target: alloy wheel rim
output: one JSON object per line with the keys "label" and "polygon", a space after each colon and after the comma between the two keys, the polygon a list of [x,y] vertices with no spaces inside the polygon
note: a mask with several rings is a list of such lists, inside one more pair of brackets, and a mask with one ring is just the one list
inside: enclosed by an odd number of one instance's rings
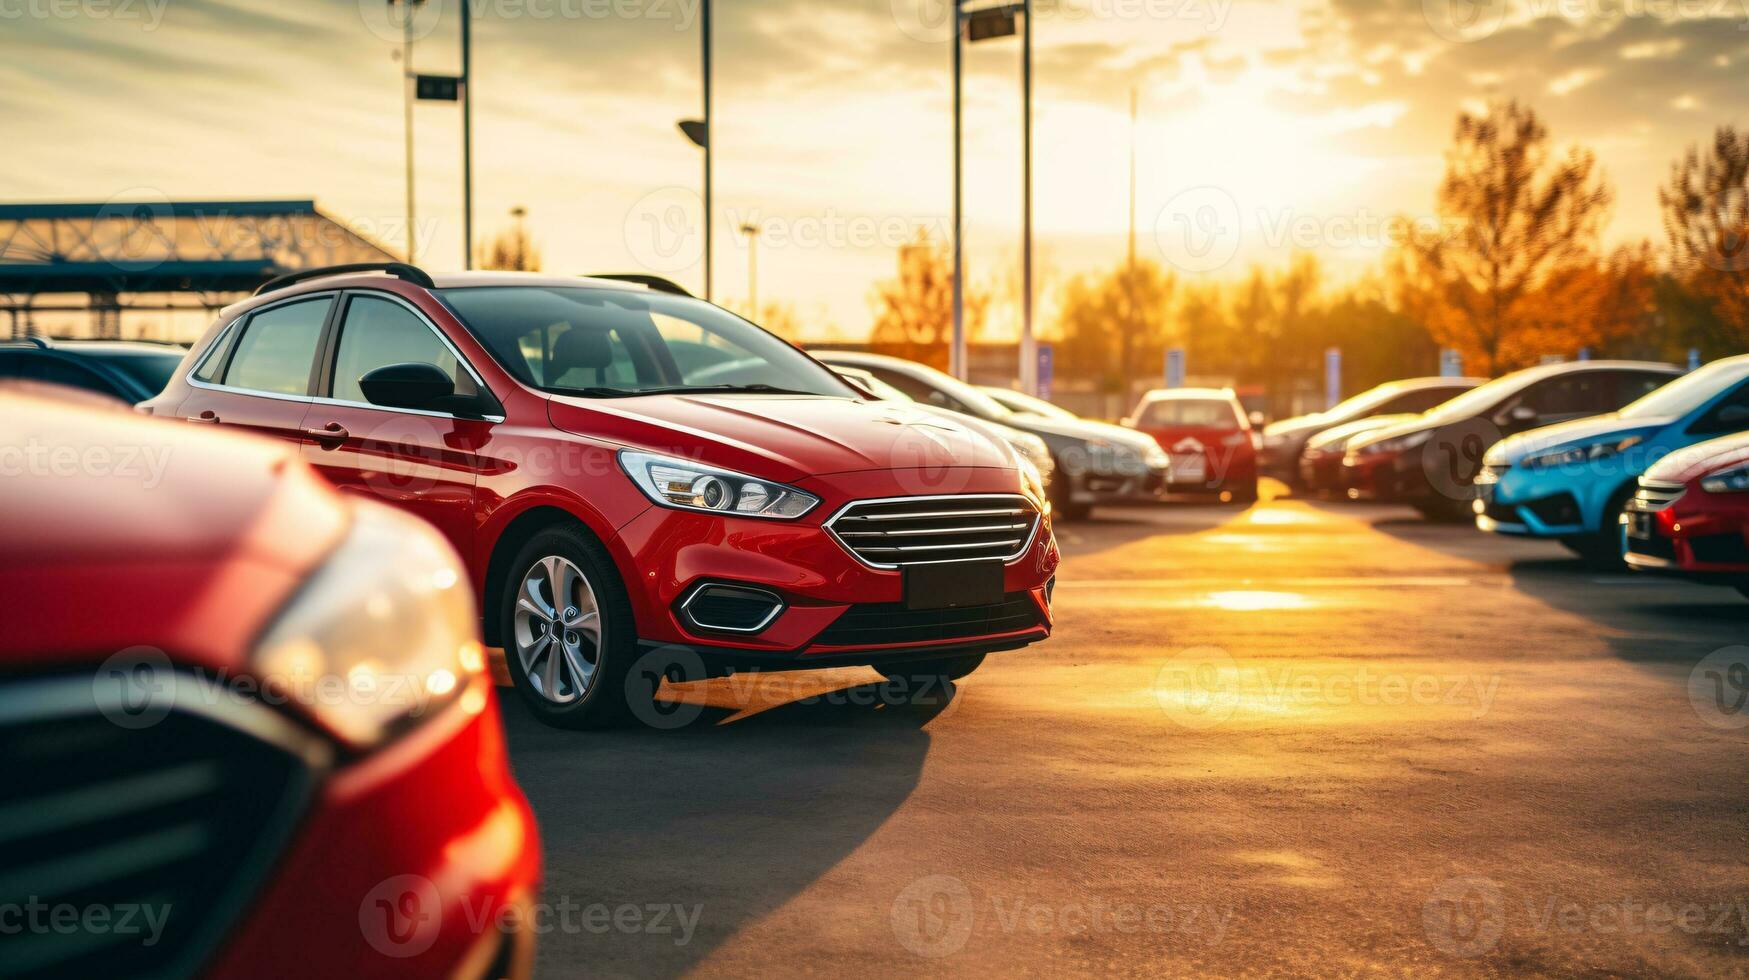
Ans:
{"label": "alloy wheel rim", "polygon": [[557,704],[572,704],[587,695],[599,671],[602,625],[599,604],[588,579],[574,563],[560,556],[548,556],[535,563],[526,573],[517,592],[513,639],[518,660],[531,687],[545,700]]}

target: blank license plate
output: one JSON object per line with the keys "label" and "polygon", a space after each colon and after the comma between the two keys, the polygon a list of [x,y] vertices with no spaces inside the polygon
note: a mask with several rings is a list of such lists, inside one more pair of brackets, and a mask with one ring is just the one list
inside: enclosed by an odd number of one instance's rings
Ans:
{"label": "blank license plate", "polygon": [[1201,482],[1207,478],[1206,459],[1200,455],[1173,455],[1171,459],[1171,470],[1170,475],[1173,482]]}
{"label": "blank license plate", "polygon": [[904,569],[904,600],[907,610],[941,609],[1000,604],[1004,596],[1004,565],[998,561],[912,565]]}

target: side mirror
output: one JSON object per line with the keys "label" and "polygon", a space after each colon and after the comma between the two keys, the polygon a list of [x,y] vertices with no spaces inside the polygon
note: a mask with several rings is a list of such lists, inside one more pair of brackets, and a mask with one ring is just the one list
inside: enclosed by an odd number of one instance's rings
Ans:
{"label": "side mirror", "polygon": [[879,400],[879,396],[868,386],[862,378],[850,375],[839,375],[840,379],[867,400]]}
{"label": "side mirror", "polygon": [[1260,428],[1266,424],[1266,418],[1262,411],[1251,411],[1248,416],[1251,426]]}
{"label": "side mirror", "polygon": [[454,384],[450,377],[435,365],[427,363],[400,363],[386,366],[372,370],[359,379],[360,389],[371,404],[390,408],[425,409],[440,399],[455,395]]}
{"label": "side mirror", "polygon": [[1132,429],[1136,427],[1136,420],[1132,417],[1125,417],[1118,422],[1123,427]]}
{"label": "side mirror", "polygon": [[946,408],[950,406],[947,396],[938,391],[931,391],[928,397],[928,402],[933,406]]}

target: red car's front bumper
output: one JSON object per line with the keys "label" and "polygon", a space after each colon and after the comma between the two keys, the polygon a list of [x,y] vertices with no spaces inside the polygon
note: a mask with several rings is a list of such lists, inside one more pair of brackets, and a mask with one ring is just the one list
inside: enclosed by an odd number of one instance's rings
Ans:
{"label": "red car's front bumper", "polygon": [[[715,660],[769,668],[823,666],[835,663],[868,663],[894,653],[994,650],[1021,646],[1046,638],[1051,631],[1050,588],[1060,558],[1046,506],[1035,501],[1042,514],[1024,552],[1003,566],[1004,608],[991,607],[981,626],[970,611],[958,623],[904,632],[895,618],[893,632],[848,629],[839,621],[854,611],[858,620],[903,616],[904,575],[900,570],[871,567],[853,556],[821,525],[847,502],[891,498],[1014,493],[1011,472],[971,469],[931,474],[928,485],[902,470],[815,476],[800,485],[823,499],[814,512],[795,522],[736,518],[653,507],[620,529],[618,541],[627,551],[620,561],[640,574],[627,576],[640,639],[647,645],[673,645],[709,654]],[[697,629],[680,612],[691,591],[703,584],[742,586],[777,595],[783,609],[757,631],[737,634]]]}
{"label": "red car's front bumper", "polygon": [[1648,505],[1644,492],[1628,506],[1625,560],[1629,565],[1642,570],[1680,574],[1691,577],[1723,580],[1727,584],[1749,584],[1749,494],[1712,494],[1692,484],[1677,499],[1666,505]]}
{"label": "red car's front bumper", "polygon": [[527,976],[531,968],[539,871],[539,841],[530,809],[510,775],[495,696],[488,680],[481,677],[454,705],[383,750],[333,771],[317,788],[272,877],[242,915],[209,972],[214,977],[474,977]]}

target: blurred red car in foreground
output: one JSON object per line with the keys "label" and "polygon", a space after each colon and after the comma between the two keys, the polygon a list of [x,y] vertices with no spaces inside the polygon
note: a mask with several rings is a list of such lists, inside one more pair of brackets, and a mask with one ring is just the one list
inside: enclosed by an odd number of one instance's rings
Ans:
{"label": "blurred red car in foreground", "polygon": [[1169,492],[1179,493],[1210,493],[1226,496],[1237,503],[1256,500],[1259,439],[1244,408],[1231,389],[1181,388],[1153,390],[1145,394],[1123,424],[1153,437],[1170,456]]}
{"label": "blurred red car in foreground", "polygon": [[528,805],[509,774],[494,692],[484,672],[473,599],[459,559],[435,531],[387,506],[343,500],[284,445],[0,390],[0,412],[17,436],[0,449],[0,596],[0,751],[7,778],[0,818],[0,874],[12,912],[0,950],[2,976],[525,976],[533,957],[527,911],[538,882],[538,840]]}
{"label": "blurred red car in foreground", "polygon": [[1672,574],[1736,587],[1749,597],[1749,434],[1738,434],[1702,443],[1667,456],[1641,476],[1638,492],[1623,515],[1626,563],[1635,569]]}

